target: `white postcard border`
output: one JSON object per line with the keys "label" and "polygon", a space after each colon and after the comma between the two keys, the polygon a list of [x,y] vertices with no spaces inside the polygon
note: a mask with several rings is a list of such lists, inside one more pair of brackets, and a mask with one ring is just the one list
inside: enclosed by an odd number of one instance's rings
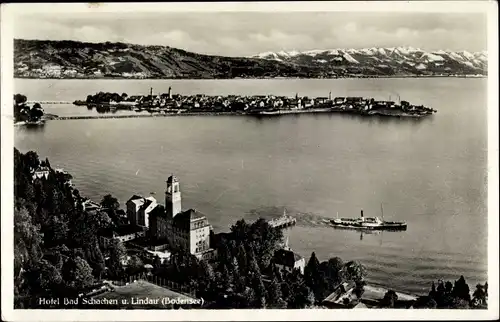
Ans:
{"label": "white postcard border", "polygon": [[[269,320],[399,320],[407,319],[418,320],[426,319],[451,320],[499,319],[498,266],[498,156],[498,19],[497,2],[489,1],[422,1],[410,2],[406,1],[388,2],[369,2],[312,2],[194,3],[112,3],[90,4],[85,3],[69,4],[2,4],[1,11],[1,144],[2,150],[1,157],[2,257],[2,320],[9,321],[95,321],[112,321],[116,320],[131,321],[174,320],[184,321],[191,320],[250,320],[254,321]],[[13,130],[11,98],[13,94],[13,21],[20,12],[26,15],[47,12],[69,12],[93,11],[98,12],[175,12],[198,11],[202,12],[239,11],[319,11],[440,12],[488,12],[488,55],[489,59],[488,82],[488,258],[489,310],[378,310],[370,309],[346,310],[152,310],[13,310],[13,218],[12,214],[13,202]]]}

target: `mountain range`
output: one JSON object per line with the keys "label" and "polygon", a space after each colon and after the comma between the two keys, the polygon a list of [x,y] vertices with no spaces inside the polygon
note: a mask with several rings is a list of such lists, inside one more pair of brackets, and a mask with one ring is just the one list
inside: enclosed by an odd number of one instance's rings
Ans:
{"label": "mountain range", "polygon": [[418,48],[407,47],[380,48],[374,47],[361,49],[345,49],[313,50],[301,52],[295,51],[265,52],[251,57],[301,65],[327,68],[338,67],[347,67],[360,69],[362,74],[384,74],[388,75],[395,74],[461,74],[477,74],[486,75],[488,56],[486,51],[472,53],[465,51],[447,51],[441,50],[428,52]]}
{"label": "mountain range", "polygon": [[355,77],[378,77],[472,75],[487,75],[487,52],[468,52],[436,51],[430,52],[409,47],[352,49],[313,50],[301,52],[294,51],[268,52],[248,57],[230,57],[200,54],[166,46],[149,46],[120,43],[92,43],[72,41],[26,40],[14,39],[14,76],[20,78],[100,78],[104,77],[125,78],[230,78],[293,77],[316,78]]}

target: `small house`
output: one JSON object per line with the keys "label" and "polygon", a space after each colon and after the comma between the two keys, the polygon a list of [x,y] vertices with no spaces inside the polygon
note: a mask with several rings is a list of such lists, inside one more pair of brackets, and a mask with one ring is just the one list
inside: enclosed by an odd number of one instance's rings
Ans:
{"label": "small house", "polygon": [[284,249],[280,249],[275,252],[274,256],[274,260],[276,264],[279,268],[284,269],[290,272],[298,268],[302,275],[304,273],[305,263],[305,259],[300,255],[296,253],[291,250]]}
{"label": "small house", "polygon": [[47,179],[49,175],[50,171],[51,170],[47,167],[39,167],[38,169],[34,171],[32,176],[33,180],[38,179],[36,178],[40,179],[43,178]]}

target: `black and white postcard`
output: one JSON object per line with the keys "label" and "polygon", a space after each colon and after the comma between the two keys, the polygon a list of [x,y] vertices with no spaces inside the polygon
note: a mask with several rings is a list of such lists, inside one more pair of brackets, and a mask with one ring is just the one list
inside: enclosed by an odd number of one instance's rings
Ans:
{"label": "black and white postcard", "polygon": [[7,321],[278,320],[498,319],[498,3],[490,1],[293,2],[276,2],[3,4],[1,8],[2,318]]}

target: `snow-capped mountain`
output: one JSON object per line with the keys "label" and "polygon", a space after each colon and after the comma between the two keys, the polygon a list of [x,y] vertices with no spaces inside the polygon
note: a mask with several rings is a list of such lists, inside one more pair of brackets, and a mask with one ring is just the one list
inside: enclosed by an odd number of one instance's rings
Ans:
{"label": "snow-capped mountain", "polygon": [[360,49],[332,49],[285,52],[286,51],[262,53],[251,57],[290,63],[298,65],[330,69],[348,68],[358,70],[362,74],[480,74],[485,75],[487,71],[488,56],[486,51],[476,52],[439,50],[435,51],[426,51],[419,48],[407,47],[395,47],[383,48],[373,47]]}

